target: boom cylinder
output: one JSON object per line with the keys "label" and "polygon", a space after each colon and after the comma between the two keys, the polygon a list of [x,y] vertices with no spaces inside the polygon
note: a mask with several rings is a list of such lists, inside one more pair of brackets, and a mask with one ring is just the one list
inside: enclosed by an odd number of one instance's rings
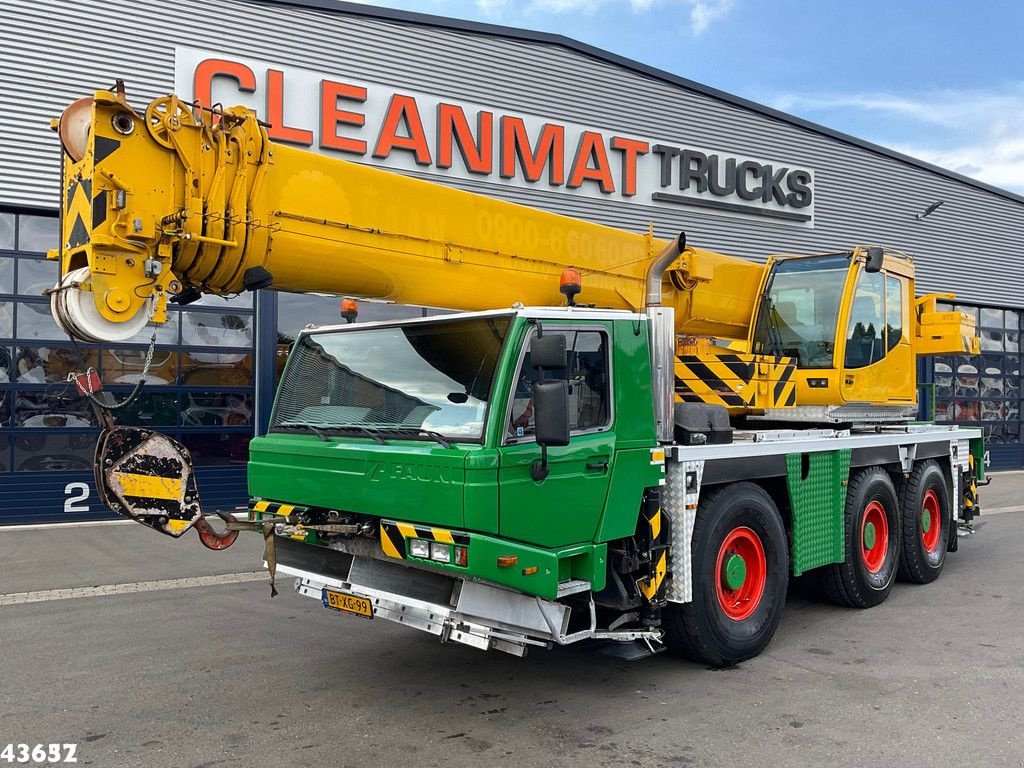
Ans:
{"label": "boom cylinder", "polygon": [[[644,305],[648,265],[668,242],[455,189],[439,184],[274,143],[254,114],[240,106],[211,113],[169,96],[156,99],[140,114],[119,93],[101,91],[68,107],[57,125],[65,151],[61,248],[61,282],[51,297],[56,321],[77,337],[98,341],[129,338],[147,323],[166,320],[166,302],[175,295],[183,303],[204,293],[230,295],[268,284],[281,291],[333,293],[466,310],[488,309],[517,303],[560,305],[559,276],[569,267],[582,273],[582,300],[595,306],[640,310]],[[675,308],[677,332],[728,338],[746,338],[763,266],[691,247],[673,255],[661,285],[665,305]]]}

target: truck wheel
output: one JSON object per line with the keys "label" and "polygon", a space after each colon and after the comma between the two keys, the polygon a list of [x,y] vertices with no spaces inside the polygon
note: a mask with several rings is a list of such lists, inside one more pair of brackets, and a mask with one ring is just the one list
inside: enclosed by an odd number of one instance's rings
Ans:
{"label": "truck wheel", "polygon": [[779,623],[786,598],[788,579],[787,538],[778,509],[771,498],[760,486],[743,481],[712,492],[701,500],[696,516],[692,542],[692,601],[685,604],[668,604],[664,615],[665,639],[670,650],[689,659],[718,667],[733,665],[757,655],[768,645]]}
{"label": "truck wheel", "polygon": [[823,584],[827,595],[835,603],[852,607],[867,608],[881,603],[889,594],[896,574],[900,540],[899,507],[894,486],[887,472],[878,466],[859,471],[850,478],[845,507],[845,561],[824,567]]}
{"label": "truck wheel", "polygon": [[951,518],[948,488],[945,475],[939,464],[934,461],[925,461],[917,464],[909,477],[902,483],[900,496],[903,519],[901,530],[901,548],[898,577],[902,580],[920,584],[929,583],[937,579],[943,568],[948,543]]}

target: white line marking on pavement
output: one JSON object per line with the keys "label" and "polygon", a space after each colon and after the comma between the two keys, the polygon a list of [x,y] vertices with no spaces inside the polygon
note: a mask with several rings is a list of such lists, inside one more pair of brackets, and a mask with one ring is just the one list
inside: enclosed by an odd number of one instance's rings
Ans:
{"label": "white line marking on pavement", "polygon": [[112,520],[81,521],[57,523],[19,524],[4,525],[0,526],[0,533],[23,531],[46,530],[69,528],[76,528],[110,526],[126,525],[135,521],[124,519]]}
{"label": "white line marking on pavement", "polygon": [[[21,531],[47,530],[68,528],[114,526],[128,525],[137,522],[129,519],[114,519],[110,520],[80,521],[52,523],[20,524],[0,525],[0,533],[5,533]],[[248,519],[248,512],[246,508],[238,511],[227,510],[234,518],[244,520]]]}
{"label": "white line marking on pavement", "polygon": [[1020,512],[1024,512],[1024,505],[1020,506],[1016,506],[997,508],[985,508],[984,505],[978,519],[984,519],[984,516],[1005,513]]}
{"label": "white line marking on pavement", "polygon": [[269,579],[265,571],[249,572],[129,583],[57,589],[27,592],[0,594],[0,606],[18,604],[135,593],[199,587],[257,581]]}

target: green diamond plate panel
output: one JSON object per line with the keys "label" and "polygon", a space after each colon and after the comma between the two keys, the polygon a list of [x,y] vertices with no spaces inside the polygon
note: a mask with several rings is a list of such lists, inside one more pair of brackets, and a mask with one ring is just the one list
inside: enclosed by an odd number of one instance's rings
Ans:
{"label": "green diamond plate panel", "polygon": [[843,450],[802,454],[786,454],[787,480],[792,518],[792,566],[794,575],[831,563],[842,562],[845,556],[844,537],[844,507],[851,456],[849,448]]}

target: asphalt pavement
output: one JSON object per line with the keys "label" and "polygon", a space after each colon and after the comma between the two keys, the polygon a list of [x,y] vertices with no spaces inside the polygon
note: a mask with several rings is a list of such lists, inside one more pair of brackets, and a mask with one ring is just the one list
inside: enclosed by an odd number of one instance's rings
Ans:
{"label": "asphalt pavement", "polygon": [[805,765],[1024,766],[1024,604],[1020,587],[1024,521],[1024,505],[1024,473],[1002,473],[982,494],[986,514],[947,562],[940,581],[924,587],[899,584],[885,603],[868,611],[841,609],[819,602],[807,581],[794,585],[780,629],[766,653],[733,669],[714,672],[663,654],[637,663],[618,662],[584,649],[533,650],[524,660],[436,642],[435,638],[388,622],[338,615],[284,588],[274,600],[259,570],[261,540],[250,534],[224,553],[203,550],[193,536],[174,542],[134,524],[0,531],[0,744],[76,743],[79,765],[208,768],[215,766],[630,766]]}

